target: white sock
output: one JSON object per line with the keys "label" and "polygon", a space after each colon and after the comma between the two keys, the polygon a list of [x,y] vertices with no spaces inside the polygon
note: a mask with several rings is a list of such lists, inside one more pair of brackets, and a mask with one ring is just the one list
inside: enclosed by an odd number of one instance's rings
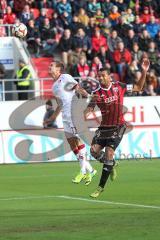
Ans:
{"label": "white sock", "polygon": [[93,170],[92,166],[91,165],[87,159],[87,153],[85,145],[84,144],[80,146],[79,149],[79,155],[82,159],[83,157],[84,163],[83,163],[85,166],[86,172],[90,172],[90,174]]}
{"label": "white sock", "polygon": [[76,156],[76,157],[80,164],[81,172],[82,174],[86,174],[86,170],[85,163],[83,156],[80,155],[79,152],[78,148],[77,148],[73,151]]}
{"label": "white sock", "polygon": [[80,153],[78,156],[79,164],[80,162],[81,172],[82,174],[86,174],[86,162],[84,158]]}
{"label": "white sock", "polygon": [[94,172],[93,171],[93,168],[87,159],[85,162],[86,170],[90,173]]}

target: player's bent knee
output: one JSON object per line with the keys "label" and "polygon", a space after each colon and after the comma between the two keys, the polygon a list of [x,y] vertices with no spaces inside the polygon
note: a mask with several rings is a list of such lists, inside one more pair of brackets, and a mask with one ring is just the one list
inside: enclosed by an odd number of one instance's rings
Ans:
{"label": "player's bent knee", "polygon": [[91,146],[90,151],[91,157],[92,155],[95,159],[97,157],[97,153],[95,147],[93,146]]}
{"label": "player's bent knee", "polygon": [[106,151],[107,159],[110,160],[112,160],[114,156],[114,150],[112,148],[108,147],[107,146]]}

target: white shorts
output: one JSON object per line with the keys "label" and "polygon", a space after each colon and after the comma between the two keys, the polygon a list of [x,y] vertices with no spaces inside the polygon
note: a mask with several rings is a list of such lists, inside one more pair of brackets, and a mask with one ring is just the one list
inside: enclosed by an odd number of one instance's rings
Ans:
{"label": "white shorts", "polygon": [[63,121],[63,125],[65,134],[67,138],[76,137],[78,137],[77,129],[76,128],[73,123],[74,122],[68,121]]}

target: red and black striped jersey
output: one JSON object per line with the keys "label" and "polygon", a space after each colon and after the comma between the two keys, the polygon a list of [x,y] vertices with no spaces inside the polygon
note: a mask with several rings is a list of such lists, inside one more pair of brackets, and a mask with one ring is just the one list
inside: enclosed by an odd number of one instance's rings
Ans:
{"label": "red and black striped jersey", "polygon": [[102,117],[101,126],[113,126],[120,125],[124,124],[123,111],[123,101],[124,95],[127,89],[127,85],[125,83],[117,82],[111,82],[110,86],[107,88],[103,87],[105,86],[100,85],[98,89],[93,92],[93,96],[91,101],[88,106],[93,108],[97,105],[101,112]]}

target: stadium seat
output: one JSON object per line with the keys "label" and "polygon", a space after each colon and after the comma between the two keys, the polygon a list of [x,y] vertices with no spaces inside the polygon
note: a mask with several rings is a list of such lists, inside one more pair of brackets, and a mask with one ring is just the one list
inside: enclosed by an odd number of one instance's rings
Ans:
{"label": "stadium seat", "polygon": [[[50,64],[53,60],[53,58],[32,58],[32,61],[34,65],[37,72],[38,77],[41,78],[50,78],[50,76],[48,72],[48,68]],[[52,79],[50,80],[42,82],[44,83],[40,82],[40,87],[42,91],[43,89],[44,93],[40,95],[44,97],[44,99],[52,98],[53,96],[52,91],[48,92],[46,92],[44,91],[50,89],[50,90],[52,89],[53,81]]]}
{"label": "stadium seat", "polygon": [[40,13],[39,9],[35,8],[31,8],[31,12],[33,13],[34,19],[38,18],[40,14]]}
{"label": "stadium seat", "polygon": [[50,8],[47,8],[46,11],[46,15],[50,20],[52,18],[54,10]]}

